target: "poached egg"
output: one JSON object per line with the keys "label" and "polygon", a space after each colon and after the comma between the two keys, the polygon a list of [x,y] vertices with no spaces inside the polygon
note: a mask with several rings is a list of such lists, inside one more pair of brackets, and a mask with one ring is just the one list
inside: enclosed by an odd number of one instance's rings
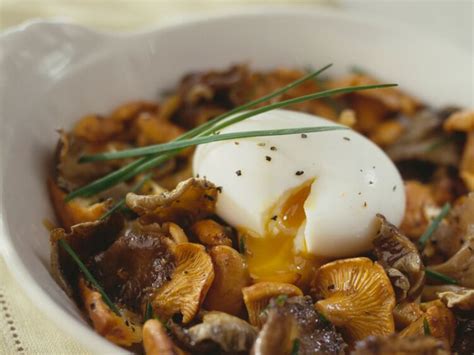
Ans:
{"label": "poached egg", "polygon": [[[249,270],[253,279],[295,282],[305,278],[311,268],[318,264],[317,260],[356,256],[369,250],[378,228],[376,214],[381,212],[392,224],[399,225],[404,215],[405,199],[403,182],[394,164],[381,149],[368,139],[353,130],[332,131],[281,136],[248,138],[210,143],[198,147],[194,155],[193,169],[195,176],[204,177],[223,189],[216,206],[216,214],[238,230],[246,251]],[[308,114],[285,110],[274,110],[256,116],[223,129],[221,133],[257,130],[292,128],[312,126],[334,126],[334,122]]]}

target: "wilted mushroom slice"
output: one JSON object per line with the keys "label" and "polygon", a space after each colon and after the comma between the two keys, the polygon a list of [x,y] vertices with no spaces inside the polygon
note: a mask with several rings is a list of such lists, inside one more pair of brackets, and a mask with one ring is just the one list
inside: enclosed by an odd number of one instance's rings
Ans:
{"label": "wilted mushroom slice", "polygon": [[289,297],[296,296],[302,296],[303,294],[299,288],[291,284],[275,282],[260,282],[242,289],[243,296],[249,317],[250,323],[255,326],[260,327],[262,326],[262,322],[260,318],[260,314],[267,306],[272,298],[284,295]]}
{"label": "wilted mushroom slice", "polygon": [[474,235],[471,235],[458,252],[444,263],[438,265],[430,266],[431,270],[444,274],[458,281],[459,285],[470,288],[474,288]]}
{"label": "wilted mushroom slice", "polygon": [[139,215],[144,223],[159,222],[157,223],[170,222],[174,222],[181,226],[189,226],[197,220],[207,217],[214,212],[216,202],[218,193],[218,188],[207,180],[191,178],[180,183],[175,190],[157,195],[137,195],[133,193],[127,194],[126,199],[127,206]]}
{"label": "wilted mushroom slice", "polygon": [[387,221],[380,213],[377,217],[381,224],[379,232],[373,242],[374,248],[374,253],[377,258],[379,263],[384,267],[391,281],[397,296],[397,300],[401,301],[405,299],[413,300],[419,296],[424,285],[425,277],[424,265],[417,247],[406,237],[400,233],[398,229]]}
{"label": "wilted mushroom slice", "polygon": [[271,355],[278,354],[285,355],[300,352],[294,351],[299,345],[297,322],[293,316],[279,312],[275,309],[268,311],[267,319],[257,338],[251,351],[251,355]]}
{"label": "wilted mushroom slice", "polygon": [[161,322],[155,319],[150,319],[145,322],[143,329],[143,345],[146,355],[183,355],[186,353],[175,345],[167,333],[166,329],[164,327]]}
{"label": "wilted mushroom slice", "polygon": [[224,245],[212,247],[209,252],[214,266],[215,277],[211,287],[208,292],[204,303],[204,307],[209,310],[214,310],[228,313],[234,315],[239,315],[243,309],[244,304],[243,300],[242,289],[250,284],[250,279],[248,271],[242,255],[232,248]]}
{"label": "wilted mushroom slice", "polygon": [[315,304],[316,310],[321,313],[335,325],[342,328],[350,340],[360,340],[370,335],[387,335],[394,332],[394,322],[392,314],[395,304],[395,295],[390,281],[381,265],[366,258],[365,257],[339,260],[323,265],[317,272],[313,284],[313,291],[324,298]]}
{"label": "wilted mushroom slice", "polygon": [[474,193],[471,193],[458,199],[446,218],[441,223],[431,237],[424,251],[425,256],[431,257],[430,261],[436,257],[441,257],[443,261],[453,256],[463,245],[466,239],[470,235],[474,235]]}
{"label": "wilted mushroom slice", "polygon": [[120,230],[123,228],[123,218],[118,215],[113,215],[106,219],[83,223],[72,226],[70,232],[66,232],[63,228],[58,228],[51,231],[50,239],[51,247],[50,259],[51,265],[51,271],[54,278],[70,297],[74,297],[74,289],[78,281],[79,269],[68,253],[61,247],[59,241],[64,239],[75,252],[83,262],[87,262],[93,256],[105,250],[118,238]]}
{"label": "wilted mushroom slice", "polygon": [[472,289],[455,285],[426,285],[423,290],[422,297],[422,301],[430,301],[434,300],[439,299],[446,304],[448,308],[454,308],[459,310],[463,310],[467,311],[474,310],[474,289]]}
{"label": "wilted mushroom slice", "polygon": [[196,239],[200,241],[203,244],[207,246],[226,245],[230,247],[232,246],[232,241],[226,228],[218,223],[210,219],[204,219],[206,220],[201,220],[192,225],[191,230]]}
{"label": "wilted mushroom slice", "polygon": [[97,153],[108,150],[106,145],[99,146],[91,144],[82,139],[60,131],[60,136],[56,152],[56,181],[60,187],[70,191],[82,186],[110,172],[124,162],[116,161],[104,162],[82,163],[77,162],[82,155]]}
{"label": "wilted mushroom slice", "polygon": [[257,336],[258,331],[247,322],[239,318],[222,312],[212,311],[204,314],[202,322],[188,329],[184,330],[189,338],[189,342],[188,346],[191,348],[195,347],[199,349],[203,343],[213,343],[222,351],[226,353],[233,353],[248,352],[252,346]]}
{"label": "wilted mushroom slice", "polygon": [[170,318],[175,314],[181,314],[183,323],[189,323],[196,315],[214,279],[214,273],[212,261],[202,245],[191,243],[182,243],[176,245],[172,251],[175,261],[176,266],[171,276],[171,280],[158,289],[153,297],[152,304],[155,313],[166,319]]}
{"label": "wilted mushroom slice", "polygon": [[408,355],[412,354],[435,355],[447,355],[451,354],[449,347],[443,342],[433,337],[425,336],[399,337],[401,336],[393,334],[385,337],[379,336],[370,336],[367,338],[356,343],[354,351],[351,352],[351,355]]}
{"label": "wilted mushroom slice", "polygon": [[[282,326],[278,324],[272,324],[271,313],[276,312],[288,319],[293,319],[296,324],[296,335],[299,345],[298,354],[343,354],[347,346],[340,334],[336,332],[335,328],[332,324],[325,320],[316,312],[311,297],[307,296],[286,297],[280,296],[271,300],[265,311],[261,313],[260,317],[265,324],[259,335],[259,339],[263,339],[278,331]],[[255,348],[259,348],[261,354],[275,355],[276,351],[272,352],[264,351],[263,347],[257,347],[258,340]],[[268,326],[266,322],[270,322]]]}
{"label": "wilted mushroom slice", "polygon": [[405,131],[395,144],[389,146],[386,151],[390,158],[396,162],[411,160],[420,160],[430,162],[436,164],[457,167],[460,161],[461,155],[459,144],[454,140],[446,141],[441,150],[432,148],[442,140],[447,138],[445,133],[441,130],[442,122],[442,118],[434,112],[427,110],[423,110],[416,114],[412,120],[407,121],[408,125]]}
{"label": "wilted mushroom slice", "polygon": [[140,312],[146,302],[150,300],[155,291],[168,281],[175,266],[174,258],[170,250],[170,241],[158,224],[143,225],[137,221],[128,224],[119,237],[108,249],[94,256],[92,268],[99,282],[114,301],[126,305],[135,311]]}
{"label": "wilted mushroom slice", "polygon": [[424,313],[421,317],[399,333],[401,337],[405,337],[425,335],[427,332],[434,337],[444,341],[451,346],[454,341],[456,325],[456,321],[453,313],[440,301],[439,300],[420,305],[424,311]]}
{"label": "wilted mushroom slice", "polygon": [[56,215],[62,227],[67,229],[76,224],[98,220],[104,213],[106,213],[112,202],[110,199],[102,202],[98,202],[94,203],[92,199],[88,198],[75,198],[74,200],[67,202],[65,200],[66,194],[52,179],[48,179],[48,187],[50,195]]}
{"label": "wilted mushroom slice", "polygon": [[138,316],[125,310],[121,310],[120,316],[113,312],[104,302],[100,293],[89,287],[82,277],[80,278],[79,285],[82,301],[89,317],[91,320],[95,330],[101,335],[105,337],[112,342],[118,345],[125,346],[130,346],[135,343],[142,342],[142,329],[138,321]]}

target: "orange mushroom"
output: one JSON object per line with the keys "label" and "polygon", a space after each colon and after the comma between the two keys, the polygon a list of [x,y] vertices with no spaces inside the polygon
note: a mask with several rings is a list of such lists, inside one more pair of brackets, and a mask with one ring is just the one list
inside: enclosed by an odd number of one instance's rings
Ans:
{"label": "orange mushroom", "polygon": [[142,340],[142,329],[138,322],[138,316],[126,310],[121,310],[121,317],[111,310],[108,305],[104,302],[100,293],[94,290],[87,285],[83,278],[80,278],[79,283],[80,294],[88,315],[91,320],[95,330],[101,335],[117,345],[126,346],[130,346],[135,343],[140,343]]}
{"label": "orange mushroom", "polygon": [[439,300],[429,302],[421,305],[422,310],[425,310],[424,314],[406,328],[400,332],[400,336],[405,337],[416,335],[425,335],[427,332],[434,337],[442,340],[451,346],[454,342],[456,325],[456,321],[452,312]]}
{"label": "orange mushroom", "polygon": [[186,353],[176,346],[170,338],[161,322],[155,319],[150,319],[145,322],[143,329],[143,344],[146,355],[183,355]]}
{"label": "orange mushroom", "polygon": [[182,314],[184,323],[190,322],[196,315],[214,279],[214,273],[212,261],[210,257],[206,252],[204,246],[192,243],[180,243],[175,246],[172,252],[175,258],[176,266],[171,276],[171,280],[158,289],[153,298],[152,305],[155,313],[166,319],[178,313]]}
{"label": "orange mushroom", "polygon": [[339,260],[323,265],[317,272],[313,283],[314,291],[324,298],[315,304],[316,309],[326,317],[335,325],[341,327],[350,340],[360,340],[370,335],[387,335],[394,332],[394,320],[392,314],[395,304],[395,294],[389,279],[381,265],[367,258],[361,257],[357,258]]}
{"label": "orange mushroom", "polygon": [[275,282],[261,282],[242,289],[243,297],[248,313],[250,323],[255,326],[261,327],[262,325],[259,315],[267,306],[272,298],[284,295],[289,297],[296,296],[302,296],[303,294],[299,288],[291,284]]}
{"label": "orange mushroom", "polygon": [[244,304],[243,300],[242,289],[250,283],[250,277],[242,255],[232,248],[224,245],[219,245],[212,248],[209,252],[214,265],[215,276],[214,280],[205,300],[204,305],[206,309],[224,312],[234,315],[238,315],[242,310]]}

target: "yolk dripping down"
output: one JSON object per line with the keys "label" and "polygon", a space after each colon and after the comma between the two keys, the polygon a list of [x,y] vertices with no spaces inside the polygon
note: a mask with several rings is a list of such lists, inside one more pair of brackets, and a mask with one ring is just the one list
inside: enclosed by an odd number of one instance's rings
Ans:
{"label": "yolk dripping down", "polygon": [[268,212],[264,235],[261,236],[250,230],[242,228],[239,229],[240,238],[244,238],[245,251],[249,270],[254,281],[273,281],[295,283],[304,288],[311,269],[319,265],[315,257],[307,253],[305,244],[302,251],[296,252],[294,241],[299,229],[304,225],[306,219],[304,204],[311,191],[311,186],[314,180],[311,179],[284,194],[280,199]]}

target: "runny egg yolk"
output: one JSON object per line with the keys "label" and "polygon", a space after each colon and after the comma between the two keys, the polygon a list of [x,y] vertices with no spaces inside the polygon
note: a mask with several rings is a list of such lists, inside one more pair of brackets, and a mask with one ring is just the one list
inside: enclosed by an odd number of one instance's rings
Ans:
{"label": "runny egg yolk", "polygon": [[304,243],[300,251],[295,251],[295,239],[299,230],[303,226],[306,219],[304,204],[311,191],[311,184],[315,180],[311,179],[284,194],[276,204],[268,211],[265,232],[263,236],[244,228],[239,228],[240,238],[244,239],[241,244],[245,245],[245,253],[250,274],[254,281],[273,281],[293,283],[304,287],[307,283],[310,271],[320,265],[315,257],[306,252],[306,247]]}

